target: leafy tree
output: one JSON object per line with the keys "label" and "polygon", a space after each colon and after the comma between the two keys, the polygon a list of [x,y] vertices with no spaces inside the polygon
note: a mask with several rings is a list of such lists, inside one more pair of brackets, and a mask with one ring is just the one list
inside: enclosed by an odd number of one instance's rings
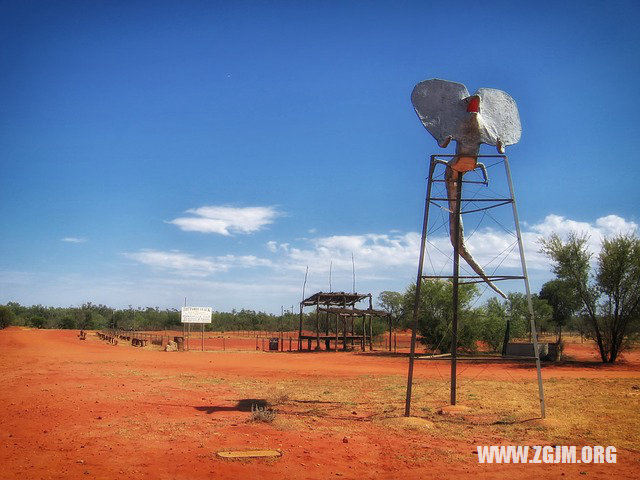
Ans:
{"label": "leafy tree", "polygon": [[[522,338],[527,336],[531,337],[528,302],[526,294],[517,292],[511,292],[507,294],[507,298],[505,305],[507,312],[507,317],[510,323],[510,338]],[[552,310],[546,301],[541,299],[535,293],[531,298],[535,322],[536,320],[536,331],[539,333],[548,330],[548,324],[552,317]]]}
{"label": "leafy tree", "polygon": [[91,310],[84,310],[81,315],[77,323],[78,328],[85,330],[94,329],[94,324]]}
{"label": "leafy tree", "polygon": [[492,297],[486,303],[477,319],[479,334],[479,339],[487,343],[492,351],[498,351],[503,343],[504,339],[507,322],[507,312],[506,303],[501,302],[498,298]]}
{"label": "leafy tree", "polygon": [[58,328],[63,329],[75,329],[76,327],[76,323],[75,319],[71,316],[67,315],[68,316],[65,316],[60,320],[58,324]]}
{"label": "leafy tree", "polygon": [[[499,351],[505,340],[505,335],[507,328],[509,332],[509,338],[523,338],[530,334],[529,310],[526,293],[510,292],[504,301],[494,297],[489,299],[481,310],[476,320],[478,327],[478,338],[487,343],[493,351]],[[536,324],[536,330],[544,329],[551,316],[551,309],[547,303],[533,294],[531,298]]]}
{"label": "leafy tree", "polygon": [[[421,296],[418,323],[418,329],[422,337],[422,341],[432,350],[443,352],[449,352],[451,347],[453,310],[452,299],[453,286],[451,282],[428,279],[421,283]],[[470,307],[471,303],[478,296],[478,287],[474,284],[460,284],[459,290],[458,344],[461,349],[476,350],[476,340],[478,336],[478,323],[473,321],[473,312]],[[415,296],[415,285],[411,284],[404,295],[403,306],[406,312],[413,311]]]}
{"label": "leafy tree", "polygon": [[542,287],[539,296],[542,299],[546,300],[553,310],[552,317],[552,322],[556,325],[557,331],[557,342],[562,341],[562,327],[567,325],[574,315],[580,309],[581,303],[580,298],[577,293],[566,280],[555,279],[545,283]]}
{"label": "leafy tree", "polygon": [[7,306],[0,306],[0,329],[3,329],[13,324],[15,316],[11,308]]}
{"label": "leafy tree", "polygon": [[44,317],[40,316],[35,316],[31,318],[29,322],[32,327],[40,329],[44,328],[46,323],[46,319]]}
{"label": "leafy tree", "polygon": [[591,262],[592,255],[587,248],[587,237],[572,232],[565,243],[555,234],[542,241],[542,250],[554,263],[553,270],[559,280],[566,281],[570,287],[576,291],[581,303],[582,314],[589,320],[590,326],[589,336],[595,340],[603,363],[614,363],[622,351],[628,347],[633,331],[638,324],[640,313],[640,239],[635,235],[621,235],[603,240],[601,249],[597,259],[595,273],[591,272]]}
{"label": "leafy tree", "polygon": [[7,302],[6,307],[10,309],[13,314],[11,317],[11,325],[21,326],[26,324],[25,319],[28,318],[28,307],[23,306],[16,302]]}
{"label": "leafy tree", "polygon": [[86,329],[102,329],[106,328],[108,323],[107,321],[100,313],[92,312],[91,321],[91,327]]}
{"label": "leafy tree", "polygon": [[403,296],[401,293],[393,291],[382,291],[378,297],[378,303],[381,309],[389,313],[392,319],[392,325],[396,328],[403,327],[406,323],[406,319],[403,301]]}

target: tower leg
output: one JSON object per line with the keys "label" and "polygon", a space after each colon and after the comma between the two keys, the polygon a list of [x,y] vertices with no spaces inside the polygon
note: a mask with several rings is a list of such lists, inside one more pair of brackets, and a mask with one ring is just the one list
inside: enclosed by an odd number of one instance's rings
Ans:
{"label": "tower leg", "polygon": [[[458,327],[459,303],[459,246],[460,242],[456,241],[454,244],[453,269],[452,302],[453,311],[452,326],[451,359],[451,381],[450,402],[452,406],[456,404],[457,347]],[[456,239],[460,238],[460,220],[461,204],[462,182],[462,175],[461,173],[456,185],[456,203],[455,222],[454,226]]]}
{"label": "tower leg", "polygon": [[545,402],[543,389],[539,351],[535,321],[527,270],[525,256],[520,227],[514,191],[512,181],[509,165],[507,158],[505,156],[504,163],[512,202],[512,206],[515,225],[524,280],[526,291],[530,322],[530,329],[533,343],[537,374],[539,397],[540,404],[541,418],[545,418],[546,414],[545,409]]}
{"label": "tower leg", "polygon": [[425,249],[428,223],[429,209],[429,204],[431,196],[431,190],[433,179],[433,175],[435,164],[433,155],[431,159],[427,184],[427,192],[426,196],[419,258],[413,314],[412,323],[412,330],[410,350],[408,374],[407,387],[405,405],[405,416],[410,416],[410,410],[412,390],[413,369],[414,367],[415,347],[419,313],[421,286],[423,271]]}

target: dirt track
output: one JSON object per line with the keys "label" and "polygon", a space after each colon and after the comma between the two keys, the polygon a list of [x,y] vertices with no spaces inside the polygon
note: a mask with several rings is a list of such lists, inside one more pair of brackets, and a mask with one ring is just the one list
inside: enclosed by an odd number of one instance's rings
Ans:
{"label": "dirt track", "polygon": [[[579,477],[584,478],[636,478],[640,469],[640,452],[633,445],[633,424],[622,424],[621,429],[632,430],[615,441],[624,442],[615,465],[477,465],[476,444],[550,444],[555,438],[567,445],[590,445],[610,439],[580,432],[568,437],[552,422],[563,422],[559,401],[550,400],[550,427],[519,422],[536,410],[535,400],[521,412],[515,412],[514,427],[503,427],[489,415],[451,419],[434,414],[425,394],[414,399],[415,414],[424,417],[426,426],[399,421],[404,399],[402,386],[407,368],[407,358],[348,353],[193,352],[173,353],[103,343],[90,333],[87,341],[79,341],[75,331],[47,331],[12,328],[0,332],[0,370],[3,377],[0,454],[3,478],[180,478],[320,478],[451,478],[455,476],[485,478]],[[630,384],[640,383],[640,364],[637,351],[627,356],[624,364],[602,367],[589,362],[593,354],[588,346],[576,345],[571,350],[584,364],[545,367],[543,375],[553,393],[553,383],[610,382],[629,403],[622,408],[637,412],[640,397],[631,395]],[[532,369],[494,365],[466,365],[462,375],[473,386],[502,379],[529,387],[533,377]],[[283,452],[281,459],[230,461],[217,458],[214,453],[226,449],[254,449],[275,448]],[[264,400],[277,404],[278,418],[274,423],[250,422],[250,404]],[[447,366],[417,362],[416,384],[438,381],[448,372]]]}

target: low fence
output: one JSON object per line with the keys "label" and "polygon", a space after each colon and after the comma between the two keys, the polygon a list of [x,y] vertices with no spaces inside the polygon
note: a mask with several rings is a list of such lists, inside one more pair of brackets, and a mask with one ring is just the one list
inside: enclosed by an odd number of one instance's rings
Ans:
{"label": "low fence", "polygon": [[[139,331],[112,330],[98,333],[100,338],[128,342],[135,346],[155,345],[163,348],[171,342],[179,338],[184,350],[201,351],[298,351],[298,332],[256,331],[242,330],[221,332],[185,330]],[[394,333],[390,336],[387,332],[374,338],[372,345],[374,351],[383,351],[397,353],[406,353],[410,352],[411,335],[405,332]],[[423,345],[418,342],[416,346],[416,351],[421,354],[424,350]],[[303,331],[303,336],[315,335],[315,332]],[[325,342],[321,340],[320,345],[322,351],[326,348]],[[361,349],[358,343],[353,346],[356,351]],[[306,339],[303,343],[303,350],[307,349]]]}
{"label": "low fence", "polygon": [[229,350],[244,351],[254,350],[265,351],[273,350],[284,351],[298,351],[298,335],[290,332],[269,332],[247,331],[221,332],[207,332],[169,330],[157,331],[133,331],[111,330],[109,331],[97,332],[98,337],[110,343],[127,342],[135,346],[155,345],[163,348],[172,341],[176,341],[182,350],[223,351]]}

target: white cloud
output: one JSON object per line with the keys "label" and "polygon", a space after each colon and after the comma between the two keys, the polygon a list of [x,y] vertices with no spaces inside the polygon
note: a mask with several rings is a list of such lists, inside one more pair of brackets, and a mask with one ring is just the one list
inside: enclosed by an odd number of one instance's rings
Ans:
{"label": "white cloud", "polygon": [[138,252],[126,253],[123,255],[137,262],[151,267],[155,269],[166,270],[182,275],[205,277],[217,272],[225,272],[232,268],[247,268],[271,266],[271,261],[267,259],[262,259],[252,255],[242,256],[229,255],[214,257],[197,257],[191,254],[178,251],[161,251],[148,249],[144,249]]}
{"label": "white cloud", "polygon": [[[148,272],[124,270],[112,277],[113,270],[101,271],[95,277],[77,273],[26,272],[8,271],[0,272],[0,302],[17,301],[23,304],[80,305],[87,301],[125,307],[129,304],[141,306],[180,307],[186,295],[191,304],[213,306],[216,310],[229,311],[234,308],[246,308],[279,313],[282,305],[289,308],[301,299],[306,265],[310,266],[305,295],[329,288],[329,266],[332,261],[332,289],[350,291],[352,287],[351,252],[355,256],[357,290],[372,293],[375,299],[382,290],[402,291],[416,279],[420,233],[391,231],[358,235],[341,235],[292,240],[291,244],[273,241],[261,246],[265,256],[246,255],[203,256],[180,251],[141,250],[124,254],[132,263],[147,267]],[[539,253],[539,238],[554,232],[565,238],[572,229],[591,237],[589,247],[598,253],[602,237],[637,230],[638,224],[615,215],[604,216],[589,222],[575,220],[551,214],[539,222],[523,225],[523,235],[532,291],[538,291],[544,282],[552,278],[549,260]],[[486,265],[502,250],[509,254],[487,265],[488,273],[502,261],[499,272],[520,267],[514,237],[503,230],[484,228],[474,230],[469,222],[467,234],[469,248],[480,264]],[[450,273],[452,248],[446,230],[446,214],[445,227],[429,237],[429,256],[425,265],[429,269],[445,267],[444,274]],[[499,284],[506,291],[523,291],[523,283],[519,281]]]}
{"label": "white cloud", "polygon": [[80,274],[62,274],[0,271],[0,304],[15,301],[25,305],[40,304],[56,306],[82,305],[87,302],[109,305],[117,308],[157,306],[161,308],[181,308],[185,295],[191,305],[210,306],[219,311],[229,311],[243,308],[259,310],[267,310],[280,314],[281,304],[290,307],[299,300],[300,290],[297,277],[292,283],[291,278],[271,278],[257,277],[253,279],[219,280],[202,277],[166,275],[167,274],[134,276],[128,274],[113,276],[106,274],[97,277]]}
{"label": "white cloud", "polygon": [[[356,271],[361,273],[385,272],[384,276],[394,275],[392,270],[408,272],[417,268],[420,240],[420,235],[416,232],[400,234],[395,232],[388,234],[347,235],[323,237],[307,240],[311,245],[307,248],[294,247],[272,241],[267,244],[271,252],[284,252],[285,257],[281,266],[302,271],[308,265],[311,271],[327,273],[331,263],[333,272],[339,275],[341,271],[350,275],[352,270],[351,255],[355,257]],[[541,223],[523,227],[522,235],[528,270],[550,271],[550,261],[540,253],[540,238],[556,233],[564,239],[572,231],[589,235],[589,248],[596,254],[599,250],[602,239],[608,236],[637,231],[637,224],[614,215],[599,218],[593,223],[576,221],[556,215],[548,215]],[[481,228],[466,236],[467,247],[473,256],[488,273],[499,273],[504,270],[519,270],[521,265],[517,240],[515,233],[491,228]],[[428,236],[427,256],[425,260],[425,268],[433,273],[443,273],[450,269],[452,249],[446,229],[442,229],[439,234]],[[471,274],[470,268],[463,261],[461,267]]]}
{"label": "white cloud", "polygon": [[[161,269],[184,275],[205,277],[218,272],[226,272],[232,269],[264,267],[280,271],[304,271],[308,265],[313,274],[325,275],[331,269],[336,278],[350,278],[352,274],[352,254],[355,261],[356,272],[359,278],[394,278],[412,276],[417,268],[420,240],[418,232],[399,233],[395,231],[387,234],[338,235],[298,240],[298,246],[272,241],[265,243],[271,258],[262,258],[252,255],[239,256],[231,254],[213,257],[198,257],[185,252],[148,250],[125,254],[128,258],[157,269]],[[637,224],[614,215],[599,218],[594,222],[580,222],[555,215],[548,215],[542,222],[524,226],[522,234],[528,270],[533,271],[550,272],[550,261],[540,251],[540,239],[555,232],[563,238],[573,231],[590,236],[589,247],[594,253],[598,253],[602,238],[619,233],[628,233],[637,229]],[[491,228],[481,228],[467,234],[466,241],[469,251],[488,274],[520,273],[520,258],[515,233]],[[452,249],[446,227],[434,235],[429,235],[425,263],[425,274],[446,274],[451,268]],[[474,274],[463,260],[461,266],[463,273]],[[215,210],[228,207],[206,207]]]}
{"label": "white cloud", "polygon": [[625,234],[632,233],[637,230],[638,226],[636,223],[627,221],[619,216],[613,215],[610,215],[596,219],[596,225],[600,230],[602,234],[606,236],[619,234],[621,233]]}
{"label": "white cloud", "polygon": [[80,243],[84,243],[88,240],[86,238],[72,237],[65,237],[60,240],[63,242],[72,243],[76,243],[76,244]]}
{"label": "white cloud", "polygon": [[310,240],[311,249],[292,248],[287,244],[280,244],[279,247],[286,253],[288,262],[290,267],[304,268],[308,265],[312,270],[324,272],[328,271],[331,263],[334,271],[352,271],[352,253],[358,270],[372,269],[378,266],[390,267],[404,265],[416,262],[420,239],[417,233],[408,233],[401,235],[375,234],[355,235],[346,235],[323,237]]}
{"label": "white cloud", "polygon": [[185,212],[194,215],[189,217],[179,217],[168,222],[176,225],[184,231],[192,231],[204,233],[214,233],[227,236],[234,234],[249,234],[260,230],[265,226],[272,223],[280,214],[275,207],[269,206],[247,207],[215,206],[204,206],[194,209],[190,209]]}
{"label": "white cloud", "polygon": [[592,253],[597,254],[600,250],[602,240],[617,235],[635,233],[638,229],[638,225],[634,222],[626,220],[616,215],[610,215],[596,219],[595,223],[581,222],[571,220],[561,216],[550,214],[541,223],[532,225],[530,235],[536,237],[537,251],[540,247],[539,240],[542,237],[547,237],[553,233],[558,234],[564,241],[568,237],[569,233],[574,232],[580,235],[584,235],[588,237],[587,246]]}
{"label": "white cloud", "polygon": [[279,243],[275,241],[269,241],[266,245],[267,249],[272,253],[275,253],[279,251],[284,252],[288,252],[290,244],[288,243]]}
{"label": "white cloud", "polygon": [[272,266],[271,260],[257,257],[252,255],[237,256],[233,255],[217,256],[216,260],[219,264],[224,265],[226,270],[235,267],[249,268],[260,267],[268,267]]}
{"label": "white cloud", "polygon": [[141,251],[133,253],[124,253],[126,257],[153,268],[168,270],[187,275],[205,276],[222,269],[212,259],[206,258],[197,258],[190,254],[174,251],[168,252],[164,251],[148,250],[146,249]]}
{"label": "white cloud", "polygon": [[[331,265],[333,290],[352,290],[352,253],[355,260],[356,290],[371,292],[376,296],[382,289],[402,291],[415,280],[420,244],[419,232],[388,232],[356,235],[339,235],[295,240],[289,243],[272,240],[263,245],[265,256],[245,255],[200,256],[178,251],[143,250],[125,254],[130,259],[163,272],[163,281],[192,286],[206,291],[205,285],[218,285],[219,291],[230,292],[226,302],[243,297],[234,289],[242,290],[241,285],[252,285],[256,293],[255,302],[260,298],[269,303],[269,310],[279,311],[279,304],[288,304],[300,298],[305,269],[309,265],[309,277],[305,293],[321,290],[327,291],[329,284],[329,270]],[[552,278],[550,261],[540,253],[540,238],[555,232],[564,239],[572,231],[590,235],[589,247],[595,252],[599,251],[602,238],[618,233],[625,233],[638,229],[635,223],[614,215],[605,216],[590,222],[581,222],[556,215],[549,215],[540,222],[523,226],[522,233],[532,290],[537,291],[544,282]],[[495,228],[472,228],[470,224],[466,237],[469,251],[488,274],[520,274],[520,259],[515,233]],[[427,256],[425,260],[425,274],[448,274],[451,270],[452,247],[448,235],[445,216],[444,227],[428,237]],[[522,291],[524,285],[520,281],[504,282],[504,291]],[[462,273],[474,274],[463,260],[460,265]],[[265,308],[257,302],[252,308]],[[246,299],[236,305],[247,306]]]}

